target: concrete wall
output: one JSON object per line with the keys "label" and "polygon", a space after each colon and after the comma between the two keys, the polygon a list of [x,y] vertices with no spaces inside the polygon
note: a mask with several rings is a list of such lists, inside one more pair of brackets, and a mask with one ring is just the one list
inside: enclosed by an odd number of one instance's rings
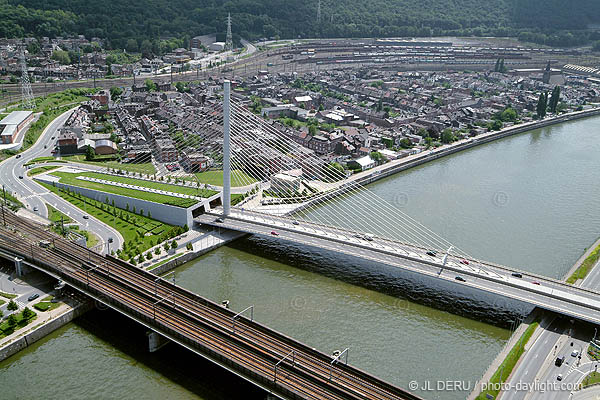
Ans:
{"label": "concrete wall", "polygon": [[[61,327],[91,309],[94,304],[91,302],[87,302],[79,305],[56,318],[11,342],[0,349],[0,362],[6,359],[41,339],[55,330]],[[31,324],[35,327],[36,323],[35,319]],[[35,309],[39,316],[41,312]]]}
{"label": "concrete wall", "polygon": [[[121,195],[107,193],[96,190],[56,182],[55,186],[59,188],[68,189],[75,192],[80,193],[84,196],[103,202],[104,202],[107,196],[110,204],[114,200],[116,207],[125,209],[128,203],[130,211],[135,207],[137,212],[143,209],[146,216],[149,210],[152,214],[152,218],[168,224],[192,226],[193,221],[192,214],[193,209],[203,206],[201,202],[188,208],[184,208],[165,204],[157,203],[141,199],[133,198]],[[52,185],[52,180],[47,181],[41,177],[40,180]]]}

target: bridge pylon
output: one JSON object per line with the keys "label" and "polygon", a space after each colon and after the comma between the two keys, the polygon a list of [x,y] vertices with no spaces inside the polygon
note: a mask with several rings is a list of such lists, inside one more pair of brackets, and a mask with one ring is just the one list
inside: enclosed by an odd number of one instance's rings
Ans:
{"label": "bridge pylon", "polygon": [[223,125],[224,129],[223,154],[223,185],[222,194],[223,216],[227,216],[230,214],[231,202],[231,146],[230,142],[231,114],[231,103],[230,94],[231,84],[229,80],[224,80],[224,104],[223,109],[224,121]]}

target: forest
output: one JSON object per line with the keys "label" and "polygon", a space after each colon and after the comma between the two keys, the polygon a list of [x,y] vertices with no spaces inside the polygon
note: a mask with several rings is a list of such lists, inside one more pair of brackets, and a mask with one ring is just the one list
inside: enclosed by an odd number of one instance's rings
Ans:
{"label": "forest", "polygon": [[291,38],[321,37],[326,38],[353,37],[502,36],[513,36],[525,41],[552,46],[576,46],[600,39],[600,1],[596,0],[371,0],[321,0],[321,19],[317,19],[318,0],[141,0],[137,1],[117,0],[0,0],[0,37],[46,36],[52,37],[76,34],[107,39],[109,48],[117,49],[132,45],[132,38],[139,47],[146,39],[153,45],[165,39],[178,39],[185,45],[192,36],[214,33],[224,37],[227,12],[232,14],[234,36],[238,38],[255,39],[264,37]]}

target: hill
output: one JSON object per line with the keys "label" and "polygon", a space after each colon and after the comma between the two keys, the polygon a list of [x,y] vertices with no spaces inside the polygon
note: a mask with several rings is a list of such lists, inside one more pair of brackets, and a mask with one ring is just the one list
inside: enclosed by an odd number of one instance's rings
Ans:
{"label": "hill", "polygon": [[321,22],[316,21],[318,0],[303,1],[297,0],[134,0],[0,0],[0,36],[15,37],[30,35],[51,37],[74,33],[108,38],[113,48],[124,48],[132,37],[140,46],[145,39],[156,41],[160,38],[173,37],[186,40],[196,35],[216,32],[224,34],[226,14],[231,11],[235,35],[250,39],[277,36],[283,38],[310,37],[355,37],[468,35],[483,36],[519,36],[523,39],[543,44],[569,46],[600,39],[600,35],[587,27],[600,21],[600,1],[592,0],[453,0],[322,0],[321,5]]}

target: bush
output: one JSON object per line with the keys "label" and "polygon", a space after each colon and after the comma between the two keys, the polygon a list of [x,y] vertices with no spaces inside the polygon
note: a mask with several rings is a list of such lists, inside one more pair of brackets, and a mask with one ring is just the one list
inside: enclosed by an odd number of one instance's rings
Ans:
{"label": "bush", "polygon": [[191,251],[192,249],[193,251],[193,245],[191,243],[187,243],[186,248],[186,249]]}

